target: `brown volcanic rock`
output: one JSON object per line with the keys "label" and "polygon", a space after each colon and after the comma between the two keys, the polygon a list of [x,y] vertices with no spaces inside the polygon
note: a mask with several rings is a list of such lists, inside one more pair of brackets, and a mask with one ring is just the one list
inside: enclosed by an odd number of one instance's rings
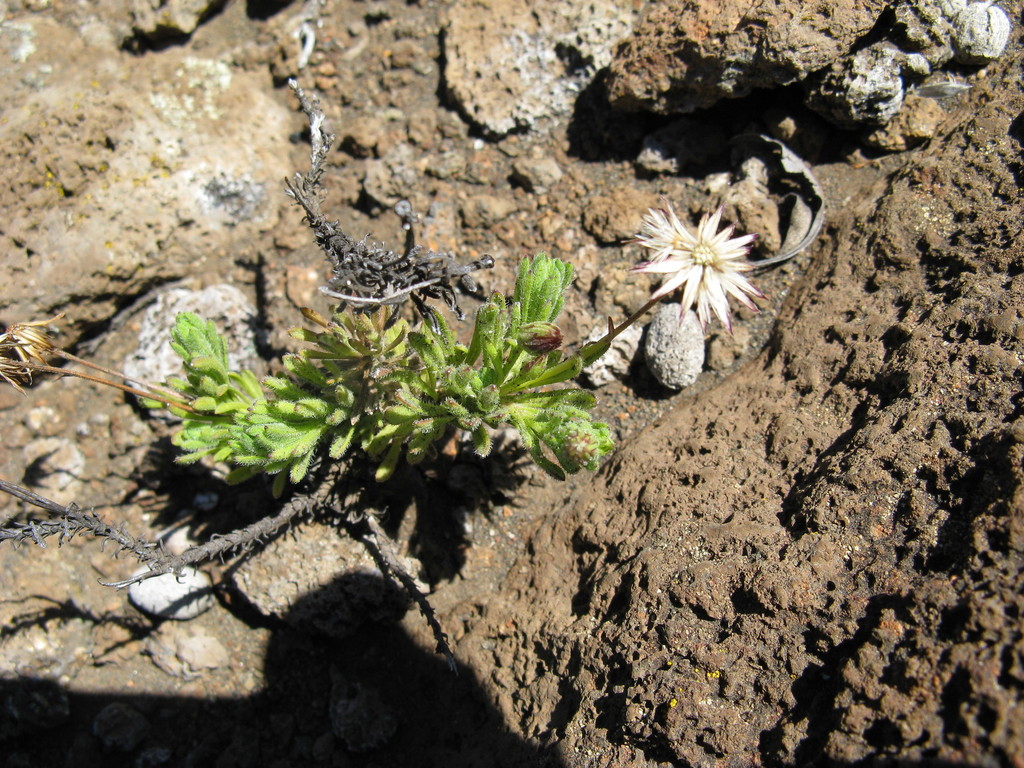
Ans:
{"label": "brown volcanic rock", "polygon": [[990,72],[990,86],[962,109],[931,148],[837,214],[832,241],[790,296],[774,336],[762,357],[714,390],[686,402],[622,448],[591,487],[583,488],[538,530],[490,609],[498,624],[478,627],[474,634],[497,639],[478,667],[492,666],[498,702],[528,727],[551,714],[544,691],[557,679],[568,710],[559,712],[561,746],[573,766],[597,766],[621,744],[644,745],[647,756],[687,765],[807,764],[819,760],[853,762],[883,755],[979,764],[1020,760],[1024,726],[1016,714],[1024,704],[1024,595],[1024,422],[1020,409],[1020,361],[1024,352],[1024,256],[1020,215],[1020,111],[1024,109],[1019,54]]}
{"label": "brown volcanic rock", "polygon": [[619,109],[652,111],[660,113],[690,112],[713,104],[722,98],[743,96],[754,88],[793,83],[848,53],[855,42],[872,28],[886,4],[877,0],[869,2],[800,2],[796,0],[777,0],[753,5],[745,0],[670,0],[649,5],[634,31],[634,35],[621,45],[612,61],[609,91],[611,103]]}

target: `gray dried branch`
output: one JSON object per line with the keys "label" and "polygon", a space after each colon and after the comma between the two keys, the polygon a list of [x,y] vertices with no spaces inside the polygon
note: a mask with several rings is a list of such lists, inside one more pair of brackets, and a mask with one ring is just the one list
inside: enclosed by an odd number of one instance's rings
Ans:
{"label": "gray dried branch", "polygon": [[382,573],[399,581],[409,596],[417,605],[432,631],[435,639],[435,651],[445,656],[452,673],[457,671],[454,657],[450,649],[447,635],[443,630],[432,607],[424,594],[420,591],[415,579],[403,566],[395,548],[394,542],[386,533],[372,514],[365,517],[367,530],[358,537],[376,563]]}
{"label": "gray dried branch", "polygon": [[[178,555],[168,553],[157,544],[133,537],[123,529],[108,525],[93,513],[85,513],[75,504],[62,505],[19,485],[0,479],[0,491],[57,515],[54,519],[15,524],[0,529],[0,541],[12,541],[15,545],[28,541],[45,548],[45,539],[57,535],[59,545],[81,534],[88,534],[116,543],[119,552],[129,552],[150,570],[122,581],[100,583],[120,589],[165,573],[180,574],[184,568],[232,553],[246,553],[257,543],[273,535],[300,515],[311,515],[317,506],[322,514],[330,511],[327,500],[337,501],[339,488],[331,483],[322,483],[314,496],[294,497],[276,514],[226,534],[214,536],[204,544],[193,546]],[[361,515],[351,510],[334,511],[334,517],[347,532],[363,544],[385,577],[397,580],[418,607],[434,634],[437,651],[445,656],[451,671],[456,671],[455,661],[445,634],[427,598],[420,590],[415,579],[402,564],[394,543],[372,514]]]}
{"label": "gray dried branch", "polygon": [[277,514],[266,517],[250,525],[225,534],[212,537],[209,542],[191,547],[176,555],[167,552],[157,543],[135,538],[124,529],[108,525],[92,512],[84,512],[74,503],[64,506],[13,483],[0,479],[0,490],[57,515],[54,519],[24,523],[17,522],[9,527],[0,528],[0,542],[7,541],[17,544],[29,541],[45,549],[45,539],[56,536],[59,546],[78,535],[91,535],[117,544],[117,552],[129,552],[150,570],[124,581],[100,583],[120,589],[144,580],[167,573],[181,573],[184,568],[232,553],[242,553],[248,551],[258,542],[272,535],[301,514],[310,512],[310,503],[305,498],[297,497],[286,504]]}
{"label": "gray dried branch", "polygon": [[212,536],[208,542],[190,547],[178,555],[172,555],[160,550],[160,556],[152,558],[145,562],[150,570],[126,580],[115,582],[100,582],[105,585],[121,589],[153,577],[168,573],[180,574],[184,568],[219,557],[222,558],[230,553],[240,554],[250,551],[255,544],[274,534],[298,516],[309,512],[310,504],[303,498],[295,498],[288,502],[277,514],[263,518],[250,525],[225,534]]}
{"label": "gray dried branch", "polygon": [[0,490],[29,503],[59,515],[56,519],[23,523],[16,522],[10,527],[0,529],[0,541],[11,541],[14,545],[29,541],[42,548],[46,547],[45,539],[56,536],[59,546],[79,535],[90,535],[114,542],[118,547],[118,553],[124,551],[131,552],[140,562],[147,563],[159,557],[160,551],[158,545],[132,537],[125,530],[108,525],[93,513],[82,511],[74,502],[64,506],[20,486],[0,479]]}
{"label": "gray dried branch", "polygon": [[344,232],[336,221],[329,221],[321,212],[322,179],[327,157],[336,136],[323,130],[325,116],[316,98],[308,96],[294,79],[290,84],[310,125],[311,150],[309,171],[286,180],[286,192],[305,210],[305,220],[312,230],[318,246],[323,250],[332,267],[332,276],[321,290],[327,295],[352,306],[357,311],[369,310],[382,305],[395,305],[411,298],[423,316],[430,317],[424,301],[431,299],[443,301],[460,319],[465,316],[458,304],[454,286],[456,282],[471,291],[477,289],[470,273],[493,266],[494,260],[490,255],[464,265],[458,263],[452,253],[427,250],[416,244],[413,226],[416,218],[408,201],[400,201],[394,209],[401,219],[407,237],[403,253],[389,250],[380,244],[368,243],[366,238],[357,241]]}

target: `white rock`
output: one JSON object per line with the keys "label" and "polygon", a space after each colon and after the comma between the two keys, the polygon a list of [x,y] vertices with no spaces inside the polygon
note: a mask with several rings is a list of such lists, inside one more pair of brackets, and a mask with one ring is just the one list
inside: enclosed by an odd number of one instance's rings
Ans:
{"label": "white rock", "polygon": [[[133,584],[128,588],[129,598],[136,607],[151,615],[166,619],[187,620],[197,617],[211,607],[214,601],[211,578],[205,573],[193,568],[185,568],[180,577],[173,574],[164,574]],[[148,568],[142,567],[132,575],[138,575],[145,572]]]}
{"label": "white rock", "polygon": [[[639,347],[642,334],[642,327],[633,324],[613,340],[607,352],[582,372],[581,377],[589,386],[600,387],[619,379],[624,379],[628,374]],[[607,324],[598,324],[586,338],[585,343],[596,342],[607,333]]]}
{"label": "white rock", "polygon": [[444,36],[445,83],[449,97],[467,117],[491,135],[501,136],[518,129],[536,129],[543,119],[570,113],[580,93],[599,70],[609,65],[615,45],[628,34],[636,13],[631,4],[606,0],[558,0],[539,4],[526,0],[458,0],[450,5]]}
{"label": "white rock", "polygon": [[969,4],[958,13],[953,22],[953,44],[956,61],[966,64],[983,64],[997,59],[1004,51],[1008,42],[1011,24],[1005,12],[998,6],[990,2],[984,1]]}
{"label": "white rock", "polygon": [[704,334],[696,314],[690,309],[680,322],[678,304],[663,304],[648,327],[644,348],[647,365],[653,376],[665,387],[680,390],[694,383],[702,370],[705,356]]}
{"label": "white rock", "polygon": [[216,284],[197,291],[177,287],[159,293],[142,317],[137,350],[125,358],[123,369],[128,378],[142,382],[159,383],[170,377],[183,377],[182,360],[171,347],[171,331],[178,313],[191,312],[215,323],[219,332],[226,340],[229,365],[236,370],[251,367],[258,358],[252,326],[257,310],[244,294],[236,287],[226,284]]}

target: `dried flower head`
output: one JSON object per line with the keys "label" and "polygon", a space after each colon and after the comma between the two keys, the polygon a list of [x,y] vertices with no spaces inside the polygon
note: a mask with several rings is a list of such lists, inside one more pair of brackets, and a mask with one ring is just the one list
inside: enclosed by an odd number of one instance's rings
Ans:
{"label": "dried flower head", "polygon": [[31,384],[32,365],[47,365],[47,356],[53,353],[57,348],[44,328],[64,316],[62,312],[49,320],[26,323],[15,323],[8,326],[0,336],[0,378],[23,393],[22,385]]}
{"label": "dried flower head", "polygon": [[694,234],[683,224],[668,201],[664,201],[665,208],[650,209],[644,218],[641,231],[634,242],[654,252],[650,260],[637,265],[632,271],[663,274],[668,278],[652,295],[652,299],[658,299],[682,287],[681,314],[695,306],[698,317],[705,330],[713,312],[731,334],[732,328],[728,294],[755,312],[759,310],[750,297],[766,297],[741,274],[754,268],[745,259],[757,234],[733,237],[734,224],[717,233],[722,211],[722,206],[712,213],[703,215]]}

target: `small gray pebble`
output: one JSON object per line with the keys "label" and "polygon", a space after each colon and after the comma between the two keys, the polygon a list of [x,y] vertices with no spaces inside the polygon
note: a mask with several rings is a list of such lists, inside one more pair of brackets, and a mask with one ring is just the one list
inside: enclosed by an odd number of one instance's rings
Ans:
{"label": "small gray pebble", "polygon": [[150,723],[138,710],[129,705],[118,702],[114,702],[103,708],[97,715],[92,724],[93,735],[97,737],[105,748],[122,752],[130,752],[140,744],[150,729]]}
{"label": "small gray pebble", "polygon": [[1005,12],[998,6],[990,2],[984,1],[969,4],[958,13],[953,22],[953,45],[956,61],[965,64],[985,64],[998,58],[1004,51],[1008,42],[1011,24]]}
{"label": "small gray pebble", "polygon": [[539,158],[518,158],[513,165],[513,178],[524,186],[528,191],[536,193],[543,193],[559,182],[563,175],[561,168],[555,159],[551,157],[543,157]]}
{"label": "small gray pebble", "polygon": [[140,752],[134,763],[133,768],[154,768],[169,764],[173,756],[172,752],[168,747],[156,746],[150,747]]}
{"label": "small gray pebble", "polygon": [[193,500],[194,505],[199,511],[208,512],[214,509],[217,505],[219,501],[219,495],[215,492],[202,492],[196,494]]}
{"label": "small gray pebble", "polygon": [[[193,568],[185,568],[180,577],[169,573],[158,576],[133,584],[128,588],[129,598],[136,607],[148,614],[162,618],[177,620],[188,620],[198,616],[210,608],[214,602],[211,578],[205,573]],[[136,571],[134,575],[142,574],[148,569],[144,567]]]}
{"label": "small gray pebble", "polygon": [[705,356],[704,334],[696,314],[691,310],[687,311],[680,323],[679,304],[662,304],[648,327],[644,348],[647,367],[657,381],[667,388],[680,390],[694,383],[702,370]]}

